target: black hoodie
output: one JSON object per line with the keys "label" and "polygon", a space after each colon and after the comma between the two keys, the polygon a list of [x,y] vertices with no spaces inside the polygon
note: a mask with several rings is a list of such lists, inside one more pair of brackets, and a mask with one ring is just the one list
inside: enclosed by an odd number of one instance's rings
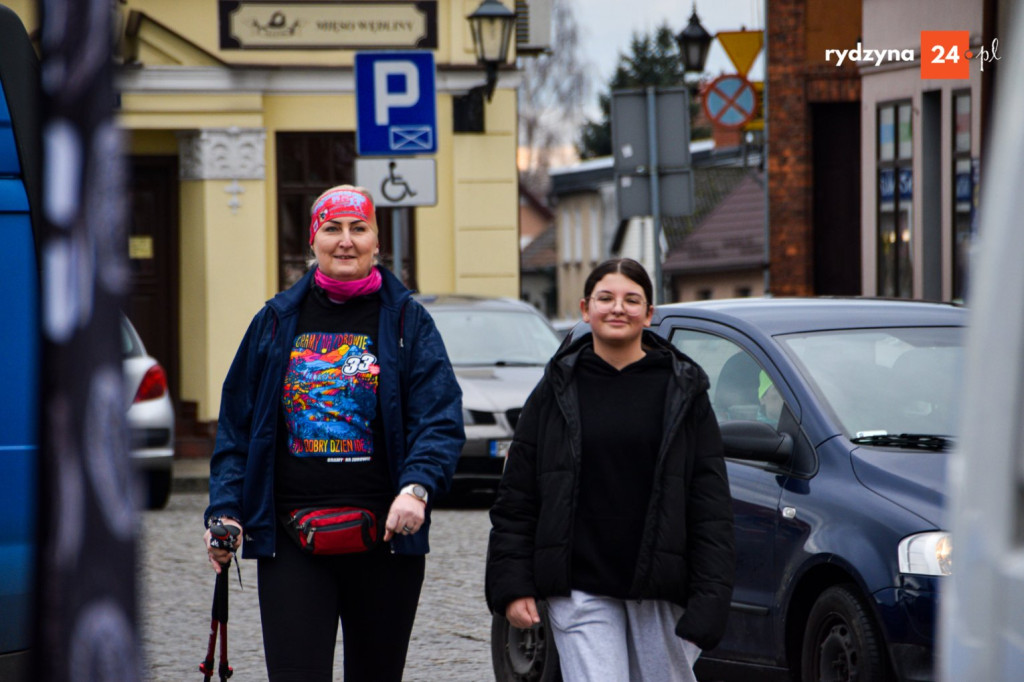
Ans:
{"label": "black hoodie", "polygon": [[663,418],[662,406],[671,368],[671,354],[665,349],[652,349],[641,359],[619,370],[604,361],[590,347],[583,349],[576,367],[582,442],[578,500],[573,533],[571,587],[588,593],[623,598],[627,596],[637,561],[646,514],[654,482],[654,471],[661,442]]}
{"label": "black hoodie", "polygon": [[[622,598],[667,600],[687,609],[676,627],[676,634],[707,650],[714,647],[724,633],[734,580],[735,556],[731,501],[718,426],[707,395],[708,379],[701,368],[665,340],[646,330],[642,342],[649,355],[667,353],[671,368],[659,401],[662,419],[650,490],[629,585]],[[577,516],[581,511],[581,468],[583,448],[583,419],[580,412],[578,364],[593,341],[588,334],[560,349],[545,369],[545,375],[528,400],[520,417],[497,497],[490,514],[492,523],[486,568],[485,593],[491,611],[502,613],[510,602],[521,597],[567,596],[573,587],[573,550]]]}

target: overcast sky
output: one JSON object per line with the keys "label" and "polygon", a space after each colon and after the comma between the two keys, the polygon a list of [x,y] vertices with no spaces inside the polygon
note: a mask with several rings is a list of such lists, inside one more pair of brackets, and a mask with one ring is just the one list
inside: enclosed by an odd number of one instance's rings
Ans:
{"label": "overcast sky", "polygon": [[[665,20],[675,35],[687,25],[693,9],[693,0],[570,0],[580,28],[583,56],[592,66],[593,83],[597,92],[603,90],[614,71],[620,53],[627,53],[633,32],[651,33]],[[697,13],[705,29],[713,35],[720,31],[764,29],[764,0],[697,0]],[[734,73],[735,69],[716,40],[710,50],[706,69],[709,74]],[[760,56],[748,76],[753,80],[763,80],[763,60]]]}

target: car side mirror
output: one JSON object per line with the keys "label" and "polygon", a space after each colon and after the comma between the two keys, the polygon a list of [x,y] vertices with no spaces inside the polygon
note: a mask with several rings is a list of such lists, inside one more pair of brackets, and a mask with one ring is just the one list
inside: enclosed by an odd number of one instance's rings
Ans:
{"label": "car side mirror", "polygon": [[793,438],[788,434],[779,432],[769,424],[756,421],[738,420],[724,421],[719,425],[726,457],[740,460],[769,462],[775,464],[783,464],[791,458],[794,448]]}

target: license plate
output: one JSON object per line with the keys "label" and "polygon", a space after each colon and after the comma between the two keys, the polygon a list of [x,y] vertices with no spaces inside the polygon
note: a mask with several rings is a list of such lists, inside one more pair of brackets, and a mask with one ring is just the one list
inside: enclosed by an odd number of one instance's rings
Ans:
{"label": "license plate", "polygon": [[507,455],[512,442],[511,440],[492,440],[490,443],[490,457],[505,458]]}

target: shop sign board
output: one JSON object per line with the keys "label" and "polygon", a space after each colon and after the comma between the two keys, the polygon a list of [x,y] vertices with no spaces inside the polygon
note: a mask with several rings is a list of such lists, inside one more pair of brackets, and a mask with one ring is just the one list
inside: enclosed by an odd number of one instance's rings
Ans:
{"label": "shop sign board", "polygon": [[438,47],[437,0],[396,1],[278,2],[259,0],[219,0],[218,7],[220,48],[226,50],[240,49],[249,50],[429,49]]}

